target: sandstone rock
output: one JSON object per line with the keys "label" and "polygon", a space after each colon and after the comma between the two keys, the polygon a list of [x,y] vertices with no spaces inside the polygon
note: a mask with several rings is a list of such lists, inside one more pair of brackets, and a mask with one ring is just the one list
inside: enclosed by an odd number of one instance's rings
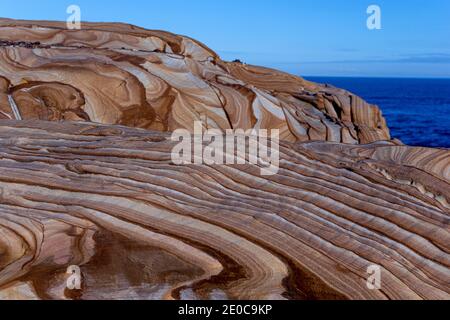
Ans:
{"label": "sandstone rock", "polygon": [[[219,292],[229,298],[262,299],[266,298],[449,299],[449,195],[450,151],[399,146],[389,143],[355,146],[317,142],[297,144],[281,142],[281,169],[276,176],[261,177],[257,167],[249,165],[223,166],[191,165],[174,167],[169,156],[174,143],[168,134],[122,127],[114,127],[80,123],[59,123],[3,120],[0,124],[0,221],[1,229],[0,292],[32,286],[35,297],[43,298],[64,298],[64,275],[67,265],[81,265],[86,284],[81,298],[180,298],[189,294],[201,298],[213,298]],[[366,287],[367,267],[373,264],[381,265],[383,271],[382,290],[373,292]]]}
{"label": "sandstone rock", "polygon": [[24,119],[61,120],[83,120],[107,124],[117,124],[161,131],[171,131],[181,128],[192,130],[194,121],[202,121],[206,127],[224,130],[242,128],[280,129],[282,139],[290,141],[325,140],[348,143],[366,143],[390,139],[389,131],[379,109],[344,90],[312,83],[298,77],[270,69],[221,60],[218,55],[199,42],[189,38],[159,31],[151,31],[123,24],[84,23],[82,30],[66,30],[65,24],[53,22],[20,21],[0,19],[0,117],[15,119],[4,95],[11,95]]}
{"label": "sandstone rock", "polygon": [[[159,31],[150,31],[123,24],[84,24],[84,30],[67,31],[62,23],[0,20],[0,195],[0,299],[218,299],[450,299],[450,151],[412,147],[390,140],[389,131],[379,109],[342,89],[312,83],[276,70],[223,61],[211,50],[193,39]],[[258,165],[175,165],[170,158],[175,143],[170,138],[173,129],[192,129],[194,119],[202,122],[204,127],[221,129],[279,128],[283,134],[280,144],[280,171],[274,176],[261,176]],[[81,290],[67,290],[68,266],[80,266],[83,278]],[[381,290],[370,290],[367,285],[368,267],[376,265],[382,269]]]}

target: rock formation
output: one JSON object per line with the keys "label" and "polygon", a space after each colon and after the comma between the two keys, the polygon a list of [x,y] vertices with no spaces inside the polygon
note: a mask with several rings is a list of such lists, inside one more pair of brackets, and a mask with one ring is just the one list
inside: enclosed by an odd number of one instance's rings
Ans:
{"label": "rock formation", "polygon": [[232,128],[280,129],[282,139],[288,141],[324,140],[354,144],[390,139],[386,123],[377,107],[366,103],[358,97],[341,89],[315,84],[279,71],[237,63],[224,62],[212,51],[194,40],[164,32],[147,30],[120,24],[83,24],[83,30],[67,30],[63,23],[0,20],[0,117],[15,119],[7,96],[13,99],[23,119],[89,121],[107,124],[117,124],[160,131],[171,131],[181,128],[192,129],[194,121],[202,121],[206,127],[224,130]]}
{"label": "rock formation", "polygon": [[[1,19],[0,24],[0,208],[0,299],[221,299],[450,299],[450,150],[409,147],[390,139],[389,131],[379,109],[345,90],[317,84],[274,70],[221,60],[214,52],[193,39],[164,32],[146,30],[129,25],[84,23],[82,30],[66,30],[63,23]],[[206,128],[227,129],[280,129],[280,171],[274,176],[261,176],[256,165],[173,165],[171,132],[180,128],[191,130],[196,119]],[[83,278],[81,291],[66,288],[68,266],[80,266]],[[367,268],[377,264],[383,273],[381,290],[369,290]]]}

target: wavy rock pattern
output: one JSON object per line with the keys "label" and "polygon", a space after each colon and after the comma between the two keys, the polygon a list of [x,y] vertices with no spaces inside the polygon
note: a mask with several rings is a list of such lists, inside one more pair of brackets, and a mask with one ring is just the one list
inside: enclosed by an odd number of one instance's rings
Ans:
{"label": "wavy rock pattern", "polygon": [[[380,109],[341,89],[320,85],[274,70],[221,60],[214,52],[193,39],[159,31],[150,31],[122,24],[83,24],[83,30],[66,30],[61,23],[0,19],[0,192],[0,299],[302,299],[450,299],[450,151],[407,147],[391,139]],[[202,121],[205,128],[281,129],[280,170],[275,176],[261,176],[258,165],[173,165],[171,131],[181,128],[192,130],[194,120]],[[74,292],[66,288],[67,266],[80,265],[83,274],[82,289]],[[382,272],[382,290],[367,289],[368,266],[380,265]]]}
{"label": "wavy rock pattern", "polygon": [[162,131],[171,131],[181,128],[192,130],[194,121],[202,121],[205,127],[224,130],[233,128],[248,129],[254,128],[269,129],[280,128],[281,138],[287,141],[323,140],[356,144],[390,139],[389,131],[379,109],[356,96],[341,89],[315,84],[294,76],[274,70],[237,63],[224,62],[212,51],[193,39],[159,31],[150,31],[123,24],[103,24],[85,23],[82,30],[66,30],[65,24],[52,22],[19,21],[0,19],[0,117],[15,119],[6,97],[11,95],[24,119],[91,121],[107,124],[116,124]]}
{"label": "wavy rock pattern", "polygon": [[[263,298],[450,299],[449,179],[450,151],[403,147],[389,143],[355,146],[317,142],[297,144],[281,142],[281,170],[276,176],[260,177],[258,168],[252,165],[216,166],[197,165],[175,166],[171,163],[170,153],[174,145],[168,134],[129,128],[85,124],[3,120],[0,124],[0,223],[1,227],[0,296],[6,297],[64,298],[64,274],[68,264],[82,265],[86,285],[81,298]],[[373,264],[382,265],[382,291],[371,291],[366,288],[367,267]],[[434,159],[433,170],[427,170],[427,158]]]}

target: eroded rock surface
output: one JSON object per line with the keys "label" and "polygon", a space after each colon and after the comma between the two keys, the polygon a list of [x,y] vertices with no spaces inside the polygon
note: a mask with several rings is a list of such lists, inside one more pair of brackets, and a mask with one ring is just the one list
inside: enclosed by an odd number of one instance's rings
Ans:
{"label": "eroded rock surface", "polygon": [[67,30],[64,23],[23,21],[0,19],[0,117],[15,119],[6,96],[11,95],[24,119],[59,120],[83,120],[108,124],[118,124],[161,131],[171,131],[181,128],[192,130],[194,121],[201,121],[205,127],[221,129],[280,129],[282,139],[289,141],[319,140],[357,144],[390,139],[389,131],[379,109],[356,96],[344,90],[309,82],[297,77],[271,69],[222,61],[215,52],[195,40],[161,31],[150,31],[123,24],[104,24],[84,23],[82,30]]}
{"label": "eroded rock surface", "polygon": [[[1,228],[0,295],[13,298],[20,288],[22,295],[43,298],[64,298],[64,276],[67,265],[81,265],[86,279],[85,298],[211,298],[215,296],[231,298],[302,298],[306,299],[337,298],[390,299],[450,298],[449,284],[449,183],[450,151],[399,146],[389,143],[355,146],[318,142],[298,144],[281,142],[281,167],[278,175],[261,177],[257,166],[191,165],[173,166],[170,153],[174,145],[168,134],[121,127],[30,121],[4,121],[0,122],[0,222]],[[381,291],[367,290],[367,267],[373,263],[383,267],[383,286]]]}
{"label": "eroded rock surface", "polygon": [[[83,30],[68,31],[62,23],[0,20],[0,126],[0,299],[284,299],[450,299],[450,151],[411,147],[392,141],[380,110],[344,90],[316,84],[275,70],[223,61],[211,50],[191,38],[119,24],[83,24]],[[175,143],[170,139],[171,131],[181,128],[192,130],[194,119],[202,122],[205,128],[229,129],[280,128],[280,171],[274,176],[261,176],[258,165],[175,165],[170,157]],[[72,265],[80,266],[83,277],[81,290],[68,290],[66,269]],[[378,264],[382,272],[381,290],[369,290],[367,267]]]}

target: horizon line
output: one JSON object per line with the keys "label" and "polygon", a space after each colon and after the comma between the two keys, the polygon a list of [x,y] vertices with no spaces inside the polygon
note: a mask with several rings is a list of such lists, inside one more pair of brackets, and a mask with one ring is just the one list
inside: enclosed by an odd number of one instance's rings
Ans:
{"label": "horizon line", "polygon": [[434,76],[372,76],[366,75],[368,76],[350,75],[298,75],[302,78],[356,78],[377,79],[415,79],[419,80],[423,79],[434,80],[432,79],[439,80],[450,80],[450,76],[442,76],[444,77]]}

